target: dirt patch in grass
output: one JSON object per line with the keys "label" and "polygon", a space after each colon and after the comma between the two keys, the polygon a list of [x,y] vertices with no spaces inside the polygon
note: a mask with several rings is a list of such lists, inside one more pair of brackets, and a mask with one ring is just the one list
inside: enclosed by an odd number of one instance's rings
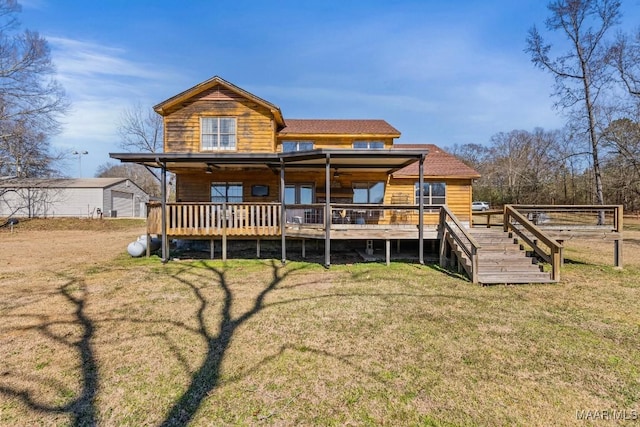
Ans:
{"label": "dirt patch in grass", "polygon": [[[19,223],[13,227],[13,232],[30,231],[45,231],[68,230],[99,231],[116,231],[121,230],[125,231],[134,228],[145,227],[145,219],[106,218],[100,219],[76,218],[18,218]],[[10,227],[0,228],[0,235],[11,231]],[[0,224],[4,224],[7,218],[0,218]]]}
{"label": "dirt patch in grass", "polygon": [[0,242],[0,425],[445,425],[576,425],[576,411],[640,410],[640,314],[637,309],[640,270],[639,231],[626,234],[625,270],[612,268],[612,255],[592,254],[613,244],[609,243],[568,242],[573,262],[563,267],[561,283],[552,285],[478,287],[434,267],[403,263],[339,264],[328,270],[315,263],[292,262],[284,266],[273,260],[161,262],[157,257],[132,259],[126,255],[126,245],[144,231],[139,227],[106,232],[74,230],[1,232]]}
{"label": "dirt patch in grass", "polygon": [[8,273],[25,272],[20,279],[29,281],[29,274],[47,270],[62,271],[80,264],[98,265],[112,260],[115,254],[125,254],[129,243],[145,233],[144,221],[136,220],[111,220],[107,221],[75,219],[46,219],[42,220],[26,220],[19,223],[12,232],[8,229],[0,229],[0,277]]}

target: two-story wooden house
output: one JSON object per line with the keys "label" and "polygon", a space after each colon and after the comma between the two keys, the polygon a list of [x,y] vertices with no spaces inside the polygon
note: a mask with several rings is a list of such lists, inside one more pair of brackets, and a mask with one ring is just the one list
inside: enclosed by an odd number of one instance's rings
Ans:
{"label": "two-story wooden house", "polygon": [[[410,240],[419,242],[419,260],[423,261],[423,239],[437,239],[439,206],[446,205],[463,222],[471,222],[472,181],[480,175],[454,157],[433,145],[395,144],[400,132],[383,120],[333,120],[285,119],[278,107],[218,77],[214,77],[156,105],[153,109],[164,118],[164,153],[112,153],[111,157],[127,162],[134,162],[162,169],[164,181],[167,171],[175,174],[176,202],[169,203],[164,196],[162,203],[149,206],[148,234],[162,234],[165,243],[169,238],[204,239],[221,242],[225,259],[227,239],[254,239],[259,250],[261,239],[281,240],[283,262],[286,258],[286,241],[294,239],[303,241],[313,239],[324,241],[325,265],[331,264],[331,242],[337,240],[361,240],[368,249],[375,240],[385,240],[388,254],[390,241]],[[164,244],[163,259],[167,259],[169,247]]]}

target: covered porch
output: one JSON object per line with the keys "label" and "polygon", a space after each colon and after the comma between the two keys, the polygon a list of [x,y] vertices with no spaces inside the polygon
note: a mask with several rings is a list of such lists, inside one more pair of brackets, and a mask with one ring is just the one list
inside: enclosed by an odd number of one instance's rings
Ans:
{"label": "covered porch", "polygon": [[[438,207],[424,207],[424,177],[423,166],[426,150],[383,150],[319,149],[301,152],[256,154],[224,153],[111,154],[124,162],[133,162],[162,169],[162,202],[150,203],[148,210],[148,234],[162,235],[162,258],[165,263],[169,258],[169,238],[221,240],[224,257],[227,239],[277,239],[281,240],[281,261],[286,262],[287,239],[312,239],[324,241],[326,267],[331,264],[331,240],[385,240],[388,248],[392,240],[418,240],[418,261],[424,264],[423,239],[437,239]],[[219,203],[198,201],[167,202],[166,185],[167,173],[210,174],[212,170],[219,174],[228,174],[238,180],[249,171],[258,171],[278,180],[278,190],[270,202]],[[333,195],[332,180],[337,172],[350,174],[356,177],[382,173],[388,176],[414,162],[419,164],[417,203],[406,203],[407,199],[389,200],[393,203],[345,203],[344,194]],[[288,177],[312,173],[325,175],[313,203],[286,203],[285,192],[290,182]]]}

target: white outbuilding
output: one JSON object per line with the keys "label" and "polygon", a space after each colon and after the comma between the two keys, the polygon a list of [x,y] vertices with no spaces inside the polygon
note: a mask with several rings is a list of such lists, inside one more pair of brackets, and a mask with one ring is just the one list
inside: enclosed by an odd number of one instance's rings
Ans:
{"label": "white outbuilding", "polygon": [[125,178],[94,178],[74,179],[52,178],[8,178],[4,179],[0,178],[0,217],[97,217],[101,216],[110,217],[146,217],[146,204],[149,200],[149,195],[129,179]]}

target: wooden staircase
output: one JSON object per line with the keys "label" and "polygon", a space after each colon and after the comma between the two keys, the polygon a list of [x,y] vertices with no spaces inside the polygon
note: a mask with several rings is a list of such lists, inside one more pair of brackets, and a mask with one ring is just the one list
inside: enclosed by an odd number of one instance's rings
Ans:
{"label": "wooden staircase", "polygon": [[535,263],[535,258],[531,257],[521,248],[520,243],[507,232],[497,229],[478,228],[469,230],[471,234],[478,241],[481,247],[478,251],[478,272],[479,282],[485,284],[508,283],[554,283],[549,272],[542,271],[541,266]]}
{"label": "wooden staircase", "polygon": [[[477,281],[482,284],[506,284],[535,283],[554,283],[549,272],[541,271],[541,265],[534,264],[535,258],[528,256],[526,252],[520,248],[519,242],[515,239],[509,233],[497,228],[472,228],[467,230],[476,241],[479,247],[477,251]],[[468,256],[455,241],[450,241],[452,255],[458,260],[458,266],[470,274],[471,268],[471,261]]]}

